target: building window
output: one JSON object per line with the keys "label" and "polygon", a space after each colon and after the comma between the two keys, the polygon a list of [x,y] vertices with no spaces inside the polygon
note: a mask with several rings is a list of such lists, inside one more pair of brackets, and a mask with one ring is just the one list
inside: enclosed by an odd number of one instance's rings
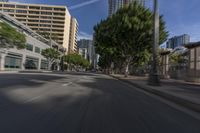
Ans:
{"label": "building window", "polygon": [[37,31],[38,31],[38,28],[31,28],[32,30]]}
{"label": "building window", "polygon": [[35,47],[35,53],[39,53],[40,55],[40,51],[41,51],[39,47]]}
{"label": "building window", "polygon": [[41,10],[52,10],[52,8],[50,7],[41,7]]}
{"label": "building window", "polygon": [[15,8],[15,5],[5,4],[4,3],[4,7]]}
{"label": "building window", "polygon": [[23,18],[27,16],[25,15],[16,15],[16,17],[23,17]]}
{"label": "building window", "polygon": [[41,31],[46,32],[47,30],[47,32],[52,30],[48,28],[45,29],[41,28],[38,30]]}
{"label": "building window", "polygon": [[16,13],[27,13],[27,11],[25,10],[16,10]]}
{"label": "building window", "polygon": [[51,21],[45,20],[40,20],[41,23],[51,23]]}
{"label": "building window", "polygon": [[39,18],[39,16],[28,16],[28,18]]}
{"label": "building window", "polygon": [[39,22],[39,20],[35,19],[31,20],[28,20],[28,22]]}
{"label": "building window", "polygon": [[57,32],[64,32],[64,30],[53,29],[52,31]]}
{"label": "building window", "polygon": [[10,54],[8,54],[5,59],[5,63],[4,67],[7,68],[11,68],[20,69],[21,67],[22,60],[22,56],[18,55]]}
{"label": "building window", "polygon": [[37,69],[38,68],[38,64],[39,60],[36,58],[30,57],[26,57],[25,68],[26,69]]}
{"label": "building window", "polygon": [[58,25],[53,25],[53,27],[58,28],[64,28],[64,26]]}
{"label": "building window", "polygon": [[53,23],[58,24],[64,24],[64,22],[57,21],[53,21]]}
{"label": "building window", "polygon": [[26,22],[26,19],[17,19],[18,21],[22,21]]}
{"label": "building window", "polygon": [[39,18],[44,19],[52,19],[52,17],[48,16],[42,16]]}
{"label": "building window", "polygon": [[2,11],[7,12],[14,12],[14,10],[12,9],[5,9]]}
{"label": "building window", "polygon": [[64,18],[60,17],[62,18],[58,17],[53,17],[53,19],[62,20],[64,20]]}
{"label": "building window", "polygon": [[27,9],[27,6],[23,5],[16,5],[16,8]]}
{"label": "building window", "polygon": [[63,16],[65,16],[65,13],[54,13],[54,15]]}
{"label": "building window", "polygon": [[41,60],[41,68],[39,69],[47,70],[48,68],[48,62],[44,60]]}
{"label": "building window", "polygon": [[29,6],[29,9],[39,10],[40,8],[41,7],[35,6]]}
{"label": "building window", "polygon": [[54,8],[55,11],[65,11],[65,9],[63,8]]}
{"label": "building window", "polygon": [[41,24],[40,23],[40,27],[51,27],[51,25]]}
{"label": "building window", "polygon": [[29,11],[30,14],[39,14],[39,12],[35,11]]}
{"label": "building window", "polygon": [[42,15],[52,15],[52,13],[50,12],[41,12]]}
{"label": "building window", "polygon": [[29,44],[28,43],[26,49],[30,51],[33,51],[33,45]]}
{"label": "building window", "polygon": [[37,27],[39,25],[37,24],[26,24],[29,26]]}

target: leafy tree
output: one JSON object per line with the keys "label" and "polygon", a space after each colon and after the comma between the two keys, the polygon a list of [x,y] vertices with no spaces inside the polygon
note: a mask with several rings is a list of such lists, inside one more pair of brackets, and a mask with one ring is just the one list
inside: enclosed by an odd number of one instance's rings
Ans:
{"label": "leafy tree", "polygon": [[71,69],[72,65],[73,65],[77,67],[80,66],[84,68],[88,68],[90,65],[89,61],[83,58],[81,55],[74,53],[75,54],[71,54],[64,56],[64,61],[68,63]]}
{"label": "leafy tree", "polygon": [[176,53],[174,53],[169,56],[169,61],[172,65],[176,65],[183,64],[187,62],[187,60],[184,55]]}
{"label": "leafy tree", "polygon": [[[129,65],[139,66],[144,64],[150,60],[152,43],[153,43],[153,13],[148,9],[147,9],[136,2],[132,4],[121,9],[115,14],[103,21],[102,21],[94,27],[95,34],[94,35],[95,40],[96,52],[103,56],[101,59],[109,60],[104,56],[111,57],[110,61],[113,61],[117,63],[119,59],[122,59],[124,63],[120,63],[125,66],[125,76],[127,76],[129,68]],[[160,16],[160,39],[159,41],[161,45],[167,39],[168,33],[165,29],[165,23],[162,16]],[[109,52],[107,52],[108,50],[109,48]]]}
{"label": "leafy tree", "polygon": [[90,67],[90,62],[87,60],[83,58],[82,57],[81,65],[83,68],[87,68]]}
{"label": "leafy tree", "polygon": [[60,53],[55,49],[51,48],[47,48],[47,49],[42,50],[41,54],[47,59],[48,65],[48,70],[52,70],[51,69],[52,64],[57,60],[55,59],[59,59],[60,55]]}
{"label": "leafy tree", "polygon": [[19,32],[14,28],[8,24],[4,22],[0,22],[0,48],[13,48],[15,45],[18,49],[22,49],[26,47],[26,38],[24,34]]}

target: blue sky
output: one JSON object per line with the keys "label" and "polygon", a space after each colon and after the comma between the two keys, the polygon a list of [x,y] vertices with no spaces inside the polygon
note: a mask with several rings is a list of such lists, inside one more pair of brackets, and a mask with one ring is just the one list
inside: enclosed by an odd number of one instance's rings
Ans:
{"label": "blue sky", "polygon": [[[199,6],[200,4],[200,0],[157,0],[159,1],[160,13],[163,14],[167,25],[167,29],[170,33],[170,37],[172,36],[184,34],[189,34],[191,37],[191,41],[200,41],[200,10]],[[91,38],[92,36],[93,30],[93,26],[101,20],[106,18],[108,13],[108,0],[11,0],[14,1],[30,3],[38,3],[49,4],[62,5],[66,5],[71,10],[69,10],[72,15],[72,16],[76,17],[79,23],[79,38]],[[146,0],[146,6],[151,8],[153,0]]]}

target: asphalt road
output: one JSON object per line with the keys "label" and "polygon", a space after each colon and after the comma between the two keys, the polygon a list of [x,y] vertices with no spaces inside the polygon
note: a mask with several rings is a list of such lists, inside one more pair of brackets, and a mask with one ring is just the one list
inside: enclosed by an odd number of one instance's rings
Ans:
{"label": "asphalt road", "polygon": [[200,133],[200,121],[185,113],[175,109],[155,98],[126,85],[110,77],[103,75],[84,73],[71,73],[69,74],[60,74],[62,75],[54,74],[0,74],[0,133]]}

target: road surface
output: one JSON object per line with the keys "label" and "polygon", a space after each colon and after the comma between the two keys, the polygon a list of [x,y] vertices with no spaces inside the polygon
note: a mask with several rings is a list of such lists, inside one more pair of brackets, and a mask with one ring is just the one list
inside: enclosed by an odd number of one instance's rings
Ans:
{"label": "road surface", "polygon": [[28,74],[20,73],[18,74],[0,74],[0,133],[200,133],[200,121],[189,115],[168,105],[161,101],[151,96],[139,91],[133,87],[130,87],[108,76],[98,74],[82,73],[50,74]]}

